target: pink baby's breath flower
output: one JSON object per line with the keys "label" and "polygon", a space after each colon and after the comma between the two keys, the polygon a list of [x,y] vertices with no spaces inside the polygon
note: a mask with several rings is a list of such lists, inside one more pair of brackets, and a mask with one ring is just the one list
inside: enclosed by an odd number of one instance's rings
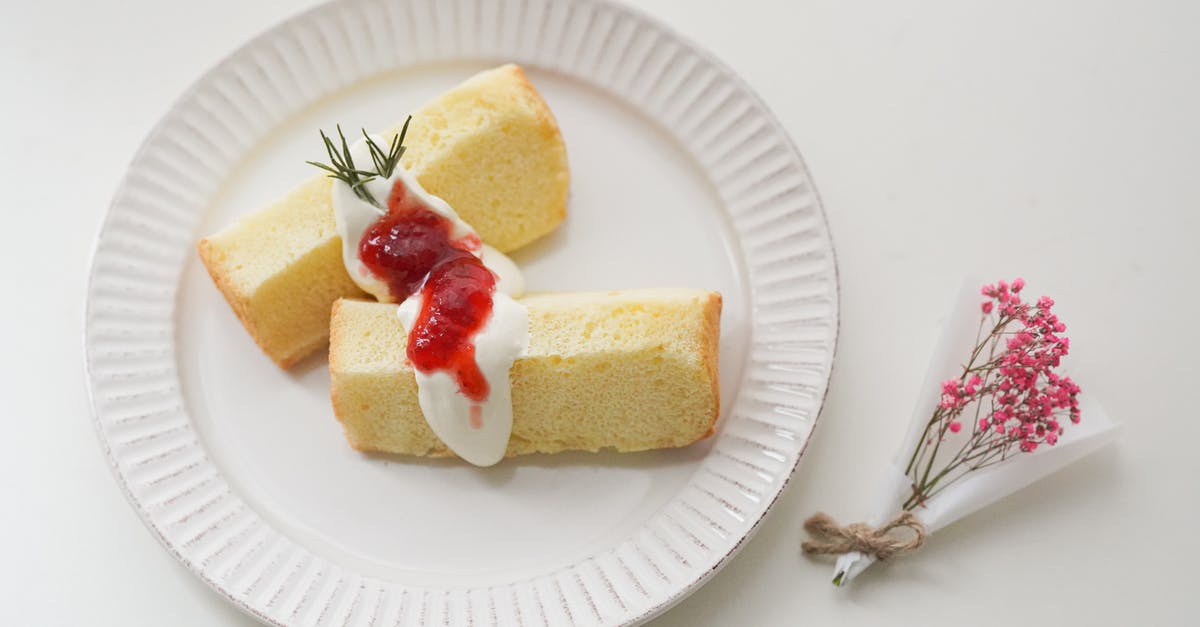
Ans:
{"label": "pink baby's breath flower", "polygon": [[981,377],[977,375],[973,375],[963,387],[963,393],[968,396],[974,396],[976,393],[978,388],[982,383],[983,381]]}
{"label": "pink baby's breath flower", "polygon": [[[935,486],[953,482],[969,471],[1005,461],[1015,451],[1031,453],[1043,444],[1053,447],[1062,436],[1064,415],[1073,423],[1080,422],[1079,385],[1056,371],[1071,347],[1065,326],[1052,311],[1054,300],[1042,295],[1033,306],[1020,297],[1026,285],[1022,278],[981,286],[980,294],[986,298],[980,305],[982,338],[959,377],[942,381],[940,401],[906,469],[913,483],[913,495],[905,504],[905,509],[917,508],[935,492]],[[981,412],[969,440],[941,472],[932,472],[937,453],[926,455],[928,447],[936,447],[945,439],[940,434],[959,434],[962,430],[962,417],[966,411]]]}

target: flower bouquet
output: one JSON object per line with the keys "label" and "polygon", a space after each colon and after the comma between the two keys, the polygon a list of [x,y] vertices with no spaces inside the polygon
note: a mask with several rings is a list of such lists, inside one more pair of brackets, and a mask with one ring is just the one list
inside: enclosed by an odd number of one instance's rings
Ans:
{"label": "flower bouquet", "polygon": [[1065,327],[1053,311],[1054,301],[1045,296],[1032,303],[1023,299],[1024,281],[1019,279],[982,286],[982,304],[975,289],[965,287],[935,355],[926,383],[904,441],[890,467],[869,523],[840,526],[825,514],[815,514],[804,525],[813,538],[802,546],[808,554],[838,554],[833,583],[844,585],[875,561],[915,550],[925,541],[926,535],[1041,478],[1098,448],[1116,435],[1117,427],[1096,403],[1082,397],[1079,385],[1058,371],[1070,345]]}

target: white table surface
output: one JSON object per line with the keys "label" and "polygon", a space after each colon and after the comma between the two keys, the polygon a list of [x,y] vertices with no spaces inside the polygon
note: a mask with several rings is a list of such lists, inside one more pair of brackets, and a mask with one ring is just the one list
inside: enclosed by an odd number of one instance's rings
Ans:
{"label": "white table surface", "polygon": [[[1200,203],[1200,2],[879,2],[739,0],[736,4],[655,0],[644,8],[718,54],[756,88],[794,136],[823,194],[838,251],[842,290],[842,335],[828,402],[799,474],[751,543],[705,587],[660,619],[656,625],[1103,624],[1189,624],[1200,607],[1194,587],[1200,547],[1200,427],[1188,389],[1197,379]],[[0,257],[5,292],[0,397],[5,427],[0,448],[0,624],[125,625],[253,624],[171,558],[147,532],[117,489],[97,444],[85,398],[81,339],[84,282],[93,236],[126,165],[144,135],[186,87],[227,51],[311,2],[209,0],[184,4],[142,0],[111,4],[79,1],[7,5],[0,20],[3,139],[0,161],[7,220]],[[1118,444],[936,535],[919,554],[874,570],[843,591],[828,585],[830,567],[800,555],[801,521],[820,508],[846,520],[865,513],[868,496],[904,427],[950,295],[964,272],[1027,278],[1033,291],[1054,294],[1073,341],[1070,371],[1126,428]]]}

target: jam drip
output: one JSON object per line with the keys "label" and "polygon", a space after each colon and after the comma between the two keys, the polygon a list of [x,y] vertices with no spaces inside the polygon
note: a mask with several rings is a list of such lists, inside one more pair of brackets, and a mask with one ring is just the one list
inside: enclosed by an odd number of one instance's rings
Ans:
{"label": "jam drip", "polygon": [[487,399],[490,388],[475,360],[474,337],[491,317],[496,277],[475,255],[481,244],[477,236],[453,239],[453,222],[430,210],[397,180],[388,197],[388,213],[368,228],[359,244],[360,259],[371,273],[387,284],[392,302],[401,302],[421,289],[422,305],[408,338],[407,355],[414,367],[425,374],[443,370],[455,378],[461,392],[472,401],[481,402]]}

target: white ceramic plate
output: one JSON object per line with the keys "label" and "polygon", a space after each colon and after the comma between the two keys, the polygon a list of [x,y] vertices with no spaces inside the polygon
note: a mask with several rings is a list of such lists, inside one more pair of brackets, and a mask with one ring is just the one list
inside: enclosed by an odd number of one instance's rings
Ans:
{"label": "white ceramic plate", "polygon": [[[151,530],[182,563],[246,611],[269,624],[428,625],[620,624],[647,620],[697,588],[747,540],[793,473],[818,415],[830,373],[838,322],[834,255],[820,204],[797,151],[767,109],[730,70],[656,22],[626,8],[603,1],[384,0],[332,3],[289,20],[247,44],[202,78],[159,123],[137,155],[103,225],[93,262],[86,325],[88,370],[98,432],[125,493]],[[509,59],[523,64],[557,115],[568,146],[573,178],[568,220],[556,234],[517,254],[533,290],[685,286],[718,289],[725,297],[721,344],[722,416],[716,437],[686,449],[630,454],[572,454],[519,458],[485,470],[453,462],[362,455],[347,447],[329,407],[327,370],[322,355],[285,374],[255,348],[199,265],[192,243],[315,173],[302,161],[323,156],[315,129],[334,126],[381,128],[476,71]]]}

